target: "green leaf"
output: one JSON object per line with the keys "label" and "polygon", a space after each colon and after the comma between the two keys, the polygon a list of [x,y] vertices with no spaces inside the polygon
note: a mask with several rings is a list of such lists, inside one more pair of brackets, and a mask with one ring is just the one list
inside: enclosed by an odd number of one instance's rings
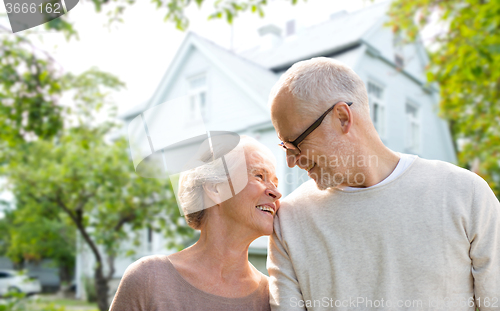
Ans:
{"label": "green leaf", "polygon": [[482,73],[482,68],[478,66],[474,67],[471,70],[472,74],[477,77],[479,77]]}
{"label": "green leaf", "polygon": [[496,55],[500,54],[500,43],[496,44],[493,44],[488,46],[488,51],[492,54],[498,54]]}

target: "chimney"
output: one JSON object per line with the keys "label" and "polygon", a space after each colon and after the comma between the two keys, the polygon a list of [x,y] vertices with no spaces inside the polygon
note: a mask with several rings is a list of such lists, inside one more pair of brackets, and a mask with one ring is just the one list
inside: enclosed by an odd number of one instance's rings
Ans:
{"label": "chimney", "polygon": [[286,35],[287,37],[296,34],[296,21],[294,20],[288,20],[286,24]]}
{"label": "chimney", "polygon": [[281,35],[282,29],[277,26],[273,24],[269,24],[261,27],[258,30],[261,40],[261,50],[268,50],[272,48],[277,46],[281,41]]}
{"label": "chimney", "polygon": [[336,19],[340,17],[348,14],[349,13],[345,10],[341,10],[331,14],[330,16],[330,20]]}

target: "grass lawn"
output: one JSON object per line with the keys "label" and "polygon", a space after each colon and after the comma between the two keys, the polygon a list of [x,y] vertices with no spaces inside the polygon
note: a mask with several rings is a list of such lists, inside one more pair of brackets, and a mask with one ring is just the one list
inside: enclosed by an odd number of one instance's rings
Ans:
{"label": "grass lawn", "polygon": [[64,310],[69,311],[98,311],[97,304],[95,303],[87,303],[89,302],[73,299],[63,298],[59,298],[52,296],[41,295],[34,299],[30,304],[33,309],[33,311],[40,310],[51,305],[57,308],[64,307]]}

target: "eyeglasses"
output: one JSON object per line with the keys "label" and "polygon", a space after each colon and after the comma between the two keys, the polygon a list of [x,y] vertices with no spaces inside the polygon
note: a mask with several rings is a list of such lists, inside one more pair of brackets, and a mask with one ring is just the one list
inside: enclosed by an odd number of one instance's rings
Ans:
{"label": "eyeglasses", "polygon": [[[291,142],[281,142],[279,145],[285,149],[285,151],[290,152],[291,155],[297,155],[301,153],[301,151],[299,147],[298,146],[306,137],[318,127],[320,126],[323,120],[330,111],[332,111],[336,104],[341,103],[339,102],[337,103],[336,103],[331,107],[319,118],[298,137],[298,138]],[[348,101],[347,105],[350,106],[354,103]]]}

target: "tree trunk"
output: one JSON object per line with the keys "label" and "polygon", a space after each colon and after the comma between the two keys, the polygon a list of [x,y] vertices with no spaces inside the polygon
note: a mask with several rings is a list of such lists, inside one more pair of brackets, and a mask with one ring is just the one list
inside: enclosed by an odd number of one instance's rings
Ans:
{"label": "tree trunk", "polygon": [[69,216],[74,222],[82,236],[84,240],[90,248],[95,257],[96,263],[96,267],[94,273],[94,283],[95,287],[98,306],[100,311],[108,311],[109,307],[108,302],[108,279],[104,277],[103,273],[103,269],[102,258],[97,246],[95,242],[91,238],[83,224],[83,210],[82,208],[86,201],[79,202],[80,207],[76,207],[74,213],[69,209],[60,198],[59,193],[55,200],[58,204]]}
{"label": "tree trunk", "polygon": [[21,260],[17,262],[13,262],[13,269],[16,270],[23,270],[25,267],[25,259],[21,259]]}
{"label": "tree trunk", "polygon": [[97,299],[98,307],[100,311],[108,311],[109,307],[108,300],[108,292],[109,288],[108,283],[108,279],[104,277],[103,273],[102,264],[103,263],[98,262],[95,271],[95,286]]}
{"label": "tree trunk", "polygon": [[59,263],[59,271],[60,283],[59,294],[61,297],[65,297],[69,296],[71,286],[73,277],[71,271],[72,270],[70,266],[64,263]]}
{"label": "tree trunk", "polygon": [[68,265],[64,263],[60,263],[59,270],[60,281],[69,284],[70,284],[72,280],[72,276],[71,269]]}

